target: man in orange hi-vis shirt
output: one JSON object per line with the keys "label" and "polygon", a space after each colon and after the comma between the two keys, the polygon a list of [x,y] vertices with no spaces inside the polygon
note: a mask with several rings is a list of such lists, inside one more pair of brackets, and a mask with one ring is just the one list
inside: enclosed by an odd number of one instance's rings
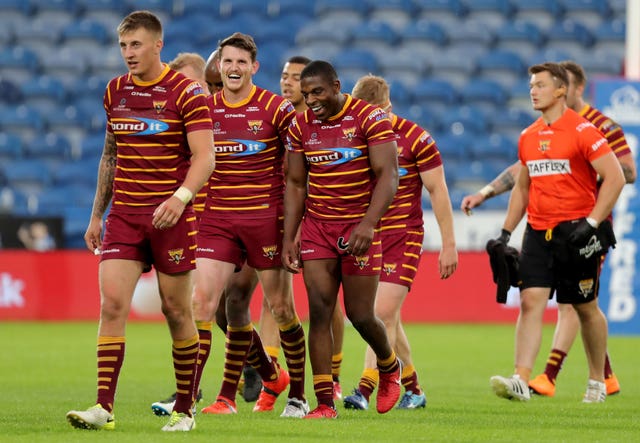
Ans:
{"label": "man in orange hi-vis shirt", "polygon": [[[530,67],[530,94],[533,108],[543,114],[520,135],[518,151],[522,169],[511,195],[507,214],[499,240],[506,244],[511,234],[526,213],[528,217],[520,259],[521,307],[516,327],[515,372],[512,377],[492,376],[490,384],[499,397],[524,401],[530,400],[528,383],[542,337],[542,317],[551,291],[555,288],[558,303],[572,304],[579,316],[589,371],[589,379],[583,402],[605,402],[606,390],[603,376],[607,334],[606,318],[597,305],[599,268],[603,253],[615,242],[610,222],[606,221],[625,182],[621,168],[606,139],[593,124],[567,107],[566,97],[569,81],[567,71],[558,63],[544,63]],[[598,175],[602,181],[596,198]]]}

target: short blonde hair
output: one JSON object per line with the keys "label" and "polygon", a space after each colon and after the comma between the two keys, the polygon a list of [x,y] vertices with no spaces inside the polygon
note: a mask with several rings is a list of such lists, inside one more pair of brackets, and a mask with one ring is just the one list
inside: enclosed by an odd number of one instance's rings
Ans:
{"label": "short blonde hair", "polygon": [[205,66],[206,62],[202,56],[196,53],[188,53],[180,53],[168,64],[171,69],[176,70],[180,70],[186,66],[190,66],[199,74],[203,77],[205,72]]}
{"label": "short blonde hair", "polygon": [[352,91],[352,96],[365,101],[373,105],[380,106],[387,106],[390,100],[390,89],[388,83],[382,77],[369,74],[358,79]]}

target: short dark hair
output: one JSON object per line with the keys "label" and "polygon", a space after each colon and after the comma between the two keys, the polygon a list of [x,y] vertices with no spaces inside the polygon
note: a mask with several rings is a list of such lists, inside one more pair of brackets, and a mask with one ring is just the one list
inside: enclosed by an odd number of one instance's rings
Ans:
{"label": "short dark hair", "polygon": [[542,72],[549,72],[552,77],[556,83],[556,86],[559,87],[563,86],[568,87],[569,83],[568,76],[566,69],[559,63],[551,62],[546,62],[534,65],[529,68],[529,74],[536,74]]}
{"label": "short dark hair", "polygon": [[287,61],[287,63],[293,64],[297,64],[308,65],[311,61],[312,60],[307,57],[299,55],[297,55],[290,57]]}
{"label": "short dark hair", "polygon": [[302,71],[300,75],[301,80],[307,77],[314,77],[316,76],[321,77],[330,83],[332,83],[338,79],[338,75],[334,68],[329,62],[321,60],[314,60],[305,66]]}
{"label": "short dark hair", "polygon": [[575,62],[570,60],[560,61],[560,65],[566,70],[572,74],[575,80],[575,84],[580,86],[584,86],[586,84],[587,78],[586,74],[582,66]]}
{"label": "short dark hair", "polygon": [[135,11],[126,16],[118,26],[117,31],[119,36],[126,33],[134,31],[140,28],[145,29],[157,35],[157,38],[162,39],[163,30],[162,25],[158,17],[149,11],[143,10],[141,11]]}
{"label": "short dark hair", "polygon": [[218,50],[221,55],[222,48],[226,46],[230,46],[247,51],[251,54],[251,58],[252,62],[255,62],[257,57],[257,46],[252,36],[238,32],[236,32],[221,41],[218,46]]}

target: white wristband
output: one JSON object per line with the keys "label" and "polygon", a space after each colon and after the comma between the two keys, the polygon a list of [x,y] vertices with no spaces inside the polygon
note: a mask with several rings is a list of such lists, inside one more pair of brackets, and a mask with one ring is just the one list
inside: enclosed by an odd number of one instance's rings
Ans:
{"label": "white wristband", "polygon": [[175,196],[176,197],[186,205],[187,204],[191,201],[193,197],[193,193],[187,188],[183,186],[181,186],[174,192],[173,196]]}
{"label": "white wristband", "polygon": [[599,224],[598,223],[594,218],[588,217],[586,219],[587,223],[595,229],[597,228]]}
{"label": "white wristband", "polygon": [[484,186],[483,188],[478,191],[485,199],[494,195],[495,194],[495,190],[493,186],[489,184],[489,185]]}

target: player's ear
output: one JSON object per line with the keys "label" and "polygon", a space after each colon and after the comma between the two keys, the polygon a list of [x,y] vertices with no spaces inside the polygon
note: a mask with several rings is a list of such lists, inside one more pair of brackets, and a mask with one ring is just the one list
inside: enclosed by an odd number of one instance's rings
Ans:
{"label": "player's ear", "polygon": [[555,98],[559,98],[565,95],[566,95],[567,90],[565,85],[561,85],[559,88],[558,87],[554,93]]}

